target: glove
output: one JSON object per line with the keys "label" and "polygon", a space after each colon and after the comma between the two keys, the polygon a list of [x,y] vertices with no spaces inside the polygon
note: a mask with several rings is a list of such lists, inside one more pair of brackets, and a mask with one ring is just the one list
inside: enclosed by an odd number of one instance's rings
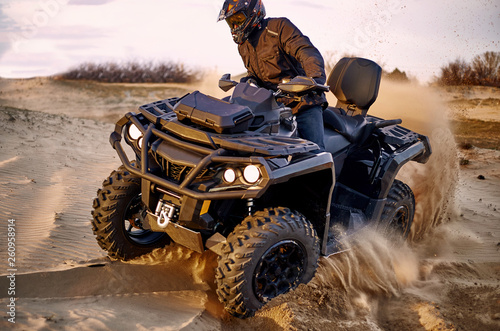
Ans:
{"label": "glove", "polygon": [[259,85],[254,77],[250,76],[245,76],[240,79],[240,83],[244,83],[245,82],[255,87],[259,87]]}

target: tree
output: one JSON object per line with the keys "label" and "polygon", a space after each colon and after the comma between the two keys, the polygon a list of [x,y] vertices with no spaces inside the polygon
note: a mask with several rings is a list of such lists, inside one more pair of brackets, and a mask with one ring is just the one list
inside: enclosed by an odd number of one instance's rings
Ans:
{"label": "tree", "polygon": [[451,62],[446,66],[441,68],[441,75],[438,79],[438,84],[448,86],[451,85],[472,85],[473,81],[474,81],[471,66],[467,63],[461,59],[456,59],[455,61]]}
{"label": "tree", "polygon": [[458,59],[441,68],[441,75],[437,77],[436,82],[441,85],[472,85],[493,86],[500,87],[500,52],[492,52],[490,51],[474,57],[471,64],[465,62],[464,60]]}
{"label": "tree", "polygon": [[472,69],[475,74],[475,78],[477,79],[477,85],[494,86],[500,86],[500,52],[493,52],[489,51],[475,57],[472,62]]}

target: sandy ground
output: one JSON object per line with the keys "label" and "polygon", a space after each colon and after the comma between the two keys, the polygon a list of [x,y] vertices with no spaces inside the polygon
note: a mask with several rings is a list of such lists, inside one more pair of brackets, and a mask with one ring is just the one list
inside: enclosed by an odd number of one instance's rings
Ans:
{"label": "sandy ground", "polygon": [[[489,88],[436,90],[412,86],[394,86],[385,82],[371,113],[388,118],[401,117],[406,126],[430,136],[434,153],[427,166],[408,164],[399,176],[414,189],[417,201],[417,212],[410,239],[403,247],[396,247],[368,229],[351,242],[352,249],[345,253],[322,259],[317,274],[310,283],[272,301],[252,318],[240,320],[227,315],[215,296],[214,271],[216,256],[212,253],[197,254],[175,244],[127,263],[109,260],[94,239],[89,222],[92,200],[103,179],[120,164],[107,139],[115,120],[140,105],[154,100],[183,94],[193,88],[159,85],[140,86],[56,81],[38,78],[29,80],[0,80],[0,257],[3,262],[0,271],[0,301],[4,311],[0,320],[0,329],[39,330],[421,330],[500,330],[500,152],[492,149],[471,148],[458,150],[447,123],[449,116],[500,122],[499,90]],[[16,249],[14,295],[8,294],[12,278],[8,278],[8,219],[15,220]],[[15,297],[15,324],[8,322],[10,297]]]}

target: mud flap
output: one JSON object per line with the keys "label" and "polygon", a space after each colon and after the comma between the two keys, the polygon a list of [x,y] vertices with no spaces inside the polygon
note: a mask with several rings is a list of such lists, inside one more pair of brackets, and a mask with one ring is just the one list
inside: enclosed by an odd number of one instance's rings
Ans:
{"label": "mud flap", "polygon": [[201,235],[199,232],[193,231],[180,225],[171,222],[170,221],[164,230],[175,243],[182,245],[192,250],[200,253],[204,253],[204,247]]}
{"label": "mud flap", "polygon": [[216,233],[208,239],[206,243],[206,247],[210,250],[214,252],[218,255],[222,255],[222,248],[223,246],[226,242],[226,237],[219,233]]}
{"label": "mud flap", "polygon": [[327,243],[325,253],[324,255],[328,256],[345,251],[349,247],[346,247],[345,242],[350,236],[354,234],[360,229],[368,224],[366,215],[361,210],[357,210],[349,207],[335,204],[332,204],[332,219],[335,221],[330,224],[328,231]]}

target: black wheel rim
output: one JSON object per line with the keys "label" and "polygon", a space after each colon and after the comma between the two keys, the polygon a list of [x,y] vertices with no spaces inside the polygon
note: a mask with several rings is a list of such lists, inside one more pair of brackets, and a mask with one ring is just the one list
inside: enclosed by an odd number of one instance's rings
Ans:
{"label": "black wheel rim", "polygon": [[394,216],[390,224],[390,228],[402,234],[406,234],[409,229],[408,230],[409,220],[409,210],[407,206],[400,206],[400,207],[396,209]]}
{"label": "black wheel rim", "polygon": [[123,222],[125,234],[130,241],[138,245],[145,246],[151,245],[161,239],[165,234],[160,232],[154,232],[142,228],[143,216],[145,209],[141,199],[141,194],[139,194],[133,198],[126,207]]}
{"label": "black wheel rim", "polygon": [[305,250],[302,245],[292,240],[287,240],[279,242],[272,246],[264,253],[256,267],[254,275],[254,292],[259,301],[264,303],[271,299],[296,287],[299,283],[306,269],[306,259],[307,255]]}

